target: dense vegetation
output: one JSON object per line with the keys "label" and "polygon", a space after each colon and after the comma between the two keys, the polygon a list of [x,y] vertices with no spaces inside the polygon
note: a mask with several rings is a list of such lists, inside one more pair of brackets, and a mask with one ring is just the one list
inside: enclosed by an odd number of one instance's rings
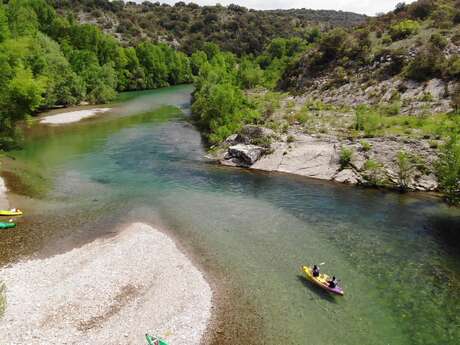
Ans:
{"label": "dense vegetation", "polygon": [[54,9],[43,0],[12,0],[5,4],[0,4],[0,148],[8,148],[15,144],[16,129],[15,122],[37,111],[57,106],[66,106],[76,104],[83,100],[93,103],[102,103],[113,99],[118,91],[160,87],[192,81],[190,61],[184,53],[177,51],[165,44],[155,44],[143,42],[133,47],[122,47],[116,39],[103,33],[96,26],[87,24],[82,25],[70,19],[57,15]]}
{"label": "dense vegetation", "polygon": [[219,143],[231,134],[237,132],[245,123],[257,123],[265,114],[257,104],[249,99],[245,94],[245,90],[258,86],[262,86],[269,89],[274,87],[287,66],[298,58],[308,47],[309,41],[314,41],[319,35],[319,31],[312,30],[307,41],[297,38],[285,39],[281,38],[275,39],[268,45],[263,53],[256,58],[247,57],[239,58],[228,52],[222,52],[215,44],[207,44],[205,48],[206,54],[200,51],[191,56],[192,61],[200,61],[199,69],[200,71],[195,83],[196,87],[192,109],[193,113],[199,124],[204,130],[211,144]]}
{"label": "dense vegetation", "polygon": [[49,0],[59,12],[78,17],[82,21],[88,21],[96,23],[106,31],[116,35],[127,44],[133,44],[146,39],[156,42],[168,42],[175,45],[188,54],[203,48],[204,43],[209,42],[217,44],[222,50],[233,52],[238,55],[249,54],[259,54],[272,39],[280,37],[287,38],[294,36],[302,38],[311,26],[321,26],[326,28],[332,26],[351,26],[361,23],[365,20],[364,16],[352,13],[337,11],[317,11],[305,9],[262,11],[252,10],[236,5],[225,7],[219,5],[201,7],[193,3],[178,2],[173,6],[145,1],[141,3],[103,0]]}

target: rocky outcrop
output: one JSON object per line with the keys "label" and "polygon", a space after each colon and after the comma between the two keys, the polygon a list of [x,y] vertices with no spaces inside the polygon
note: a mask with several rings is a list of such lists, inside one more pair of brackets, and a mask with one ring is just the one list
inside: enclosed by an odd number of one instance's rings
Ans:
{"label": "rocky outcrop", "polygon": [[322,179],[332,179],[339,167],[339,163],[337,147],[337,142],[333,140],[303,135],[297,135],[295,142],[284,145],[273,146],[274,152],[261,158],[252,168],[257,169],[292,173],[303,176]]}
{"label": "rocky outcrop", "polygon": [[[239,144],[229,147],[224,157],[220,159],[221,164],[261,170],[290,173],[307,177],[333,181],[341,183],[356,184],[394,188],[403,188],[416,191],[433,191],[437,189],[438,185],[436,177],[433,173],[433,167],[437,157],[437,151],[431,147],[427,140],[411,140],[394,137],[371,138],[364,141],[340,140],[334,136],[320,135],[310,135],[299,132],[293,132],[288,135],[294,138],[293,142],[287,142],[287,136],[278,141],[273,142],[269,152],[260,146],[244,144]],[[351,160],[345,167],[341,167],[340,160],[340,152],[346,148],[352,152]],[[398,159],[400,152],[406,153],[408,161],[403,172]]]}

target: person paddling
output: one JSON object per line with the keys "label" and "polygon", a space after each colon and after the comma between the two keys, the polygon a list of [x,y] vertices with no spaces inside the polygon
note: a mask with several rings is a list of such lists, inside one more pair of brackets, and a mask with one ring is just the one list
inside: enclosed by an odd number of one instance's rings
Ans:
{"label": "person paddling", "polygon": [[316,265],[314,265],[312,271],[313,277],[319,277],[320,273],[320,270],[318,266]]}
{"label": "person paddling", "polygon": [[333,275],[332,280],[328,281],[329,287],[330,288],[336,288],[338,284],[338,283],[335,276],[334,277]]}

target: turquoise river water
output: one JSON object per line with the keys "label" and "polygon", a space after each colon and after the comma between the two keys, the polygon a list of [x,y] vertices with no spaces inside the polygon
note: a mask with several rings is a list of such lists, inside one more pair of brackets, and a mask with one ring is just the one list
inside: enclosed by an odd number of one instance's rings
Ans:
{"label": "turquoise river water", "polygon": [[[27,139],[23,149],[4,156],[4,174],[12,191],[11,202],[31,211],[19,221],[17,231],[1,232],[0,266],[26,255],[50,255],[84,244],[99,236],[108,235],[131,221],[143,221],[168,231],[208,275],[218,294],[213,343],[344,345],[370,344],[375,345],[452,345],[460,343],[460,212],[445,205],[436,198],[357,188],[291,176],[224,167],[208,162],[200,135],[188,121],[191,86],[181,86],[154,91],[124,94],[111,112],[76,124],[57,127],[34,125],[25,132]],[[316,288],[301,276],[300,264],[321,263],[323,271],[336,274],[345,290],[345,297],[334,297]]]}

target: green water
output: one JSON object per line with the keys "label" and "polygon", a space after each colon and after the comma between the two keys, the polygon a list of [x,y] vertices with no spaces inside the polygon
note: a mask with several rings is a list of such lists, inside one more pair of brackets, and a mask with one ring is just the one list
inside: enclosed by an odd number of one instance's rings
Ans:
{"label": "green water", "polygon": [[[132,221],[144,221],[167,231],[177,239],[182,248],[192,253],[198,265],[209,273],[209,278],[220,288],[223,313],[219,314],[219,334],[214,343],[238,344],[237,337],[246,337],[247,344],[351,344],[397,345],[402,344],[458,344],[460,339],[460,264],[459,245],[460,211],[449,208],[432,198],[356,188],[279,174],[270,174],[217,166],[206,161],[200,135],[187,121],[191,87],[183,86],[156,91],[124,95],[110,114],[75,125],[59,127],[34,127],[27,132],[28,141],[22,151],[14,152],[4,168],[16,176],[18,191],[11,199],[29,211],[15,232],[1,233],[0,265],[15,260],[24,255],[51,255],[83,244],[99,236],[111,233]],[[334,297],[311,285],[300,274],[300,265],[323,262],[322,271],[337,274],[345,291],[345,297]]]}

